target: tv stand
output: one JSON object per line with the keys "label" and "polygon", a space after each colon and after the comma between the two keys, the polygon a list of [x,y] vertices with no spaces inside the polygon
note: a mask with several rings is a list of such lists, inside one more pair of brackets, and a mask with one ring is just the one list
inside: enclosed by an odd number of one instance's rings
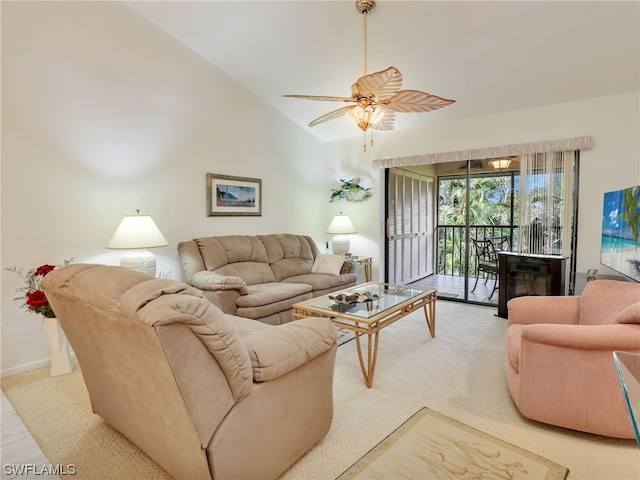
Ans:
{"label": "tv stand", "polygon": [[498,315],[503,318],[508,318],[507,303],[510,299],[520,296],[541,295],[565,295],[565,271],[566,257],[551,255],[541,255],[510,252],[498,252],[498,280],[499,284]]}

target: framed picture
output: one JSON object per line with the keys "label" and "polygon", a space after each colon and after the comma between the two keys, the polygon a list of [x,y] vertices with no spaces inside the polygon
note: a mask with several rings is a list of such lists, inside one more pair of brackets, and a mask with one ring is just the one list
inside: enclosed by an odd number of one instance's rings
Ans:
{"label": "framed picture", "polygon": [[606,266],[640,283],[640,185],[616,191],[604,193],[601,245],[601,264]]}
{"label": "framed picture", "polygon": [[238,177],[207,173],[207,188],[206,192],[207,210],[207,216],[262,216],[261,199],[262,190],[261,185],[261,179]]}

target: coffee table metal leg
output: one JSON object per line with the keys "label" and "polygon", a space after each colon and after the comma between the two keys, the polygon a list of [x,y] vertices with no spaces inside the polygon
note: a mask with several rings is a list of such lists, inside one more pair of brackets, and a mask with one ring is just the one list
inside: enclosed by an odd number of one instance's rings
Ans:
{"label": "coffee table metal leg", "polygon": [[366,386],[371,388],[375,371],[377,356],[379,336],[379,331],[377,331],[373,334],[367,334],[367,365],[365,367],[360,340],[360,334],[356,333],[355,338],[358,357]]}
{"label": "coffee table metal leg", "polygon": [[435,338],[435,302],[429,302],[428,305],[423,306],[424,310],[425,318],[427,324],[432,338]]}

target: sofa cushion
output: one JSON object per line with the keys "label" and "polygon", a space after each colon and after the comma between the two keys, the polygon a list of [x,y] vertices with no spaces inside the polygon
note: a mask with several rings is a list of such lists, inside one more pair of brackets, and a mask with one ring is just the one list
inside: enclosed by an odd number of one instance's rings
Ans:
{"label": "sofa cushion", "polygon": [[[288,322],[293,320],[292,311],[292,305],[296,303],[305,301],[313,298],[313,294],[309,292],[300,295],[261,306],[247,307],[238,307],[235,313],[236,316],[258,320],[271,324],[279,324]],[[286,315],[280,315],[286,313]]]}
{"label": "sofa cushion", "polygon": [[274,282],[277,280],[268,264],[253,262],[236,262],[238,263],[229,264],[215,270],[213,271],[219,275],[239,277],[244,280],[247,285],[253,285]]}
{"label": "sofa cushion", "polygon": [[237,298],[236,303],[238,307],[257,307],[274,303],[283,300],[287,300],[302,294],[311,292],[312,289],[311,285],[291,283],[286,284],[276,282],[247,286],[247,294]]}
{"label": "sofa cushion", "polygon": [[640,298],[640,284],[635,282],[599,279],[587,283],[580,297],[579,318],[580,325],[600,325],[613,323],[617,315],[630,305],[638,302]]}
{"label": "sofa cushion", "polygon": [[262,242],[254,236],[230,235],[226,236],[198,238],[194,240],[198,246],[207,270],[214,271],[220,275],[235,276],[242,278],[248,285],[276,281],[270,266],[266,250]]}
{"label": "sofa cushion", "polygon": [[305,236],[289,234],[258,235],[258,237],[263,244],[267,253],[270,266],[277,281],[281,281],[286,278],[297,275],[309,273],[313,264],[314,258],[317,253],[317,248],[311,239]]}
{"label": "sofa cushion", "polygon": [[311,259],[293,258],[285,258],[271,265],[271,268],[277,281],[282,281],[293,276],[310,273],[313,262]]}
{"label": "sofa cushion", "polygon": [[273,326],[262,322],[257,322],[253,319],[248,318],[244,317],[240,317],[236,315],[226,315],[232,320],[233,326],[240,336],[242,340],[243,338],[253,334],[260,334],[267,331]]}
{"label": "sofa cushion", "polygon": [[344,261],[344,256],[338,255],[319,254],[316,258],[311,269],[311,273],[319,273],[335,275],[339,275],[341,271]]}
{"label": "sofa cushion", "polygon": [[291,309],[292,304],[312,298],[312,285],[289,283],[281,283],[276,282],[249,286],[247,295],[240,296],[236,300],[237,309],[235,314],[242,317],[255,319],[259,319],[277,313]]}
{"label": "sofa cushion", "polygon": [[623,310],[614,318],[613,323],[632,324],[640,324],[640,301],[627,307]]}
{"label": "sofa cushion", "polygon": [[288,284],[293,283],[301,283],[311,285],[314,293],[316,292],[344,286],[346,288],[354,284],[357,279],[356,274],[344,274],[338,275],[319,273],[310,273],[308,274],[295,276],[282,280],[282,283]]}

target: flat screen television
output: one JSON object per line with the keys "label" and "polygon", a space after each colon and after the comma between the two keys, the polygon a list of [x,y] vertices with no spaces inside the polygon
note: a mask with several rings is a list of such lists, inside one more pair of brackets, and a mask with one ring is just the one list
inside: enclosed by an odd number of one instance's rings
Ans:
{"label": "flat screen television", "polygon": [[602,224],[601,251],[601,264],[606,266],[640,283],[640,185],[621,190],[604,193],[604,202]]}

